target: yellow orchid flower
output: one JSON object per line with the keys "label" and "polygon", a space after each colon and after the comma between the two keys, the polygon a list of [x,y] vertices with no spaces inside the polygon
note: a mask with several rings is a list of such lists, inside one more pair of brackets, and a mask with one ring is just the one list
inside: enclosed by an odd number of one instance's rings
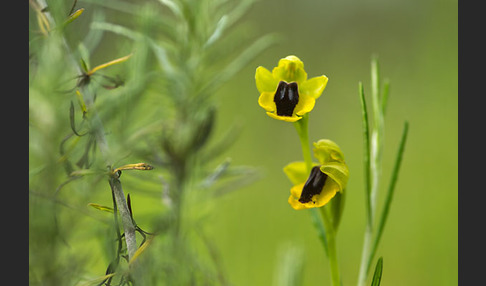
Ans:
{"label": "yellow orchid flower", "polygon": [[314,107],[316,99],[320,97],[328,82],[328,78],[324,75],[308,79],[305,71],[303,62],[297,56],[291,55],[284,58],[280,59],[277,67],[273,68],[272,72],[261,66],[258,67],[255,74],[256,86],[260,94],[258,102],[260,106],[266,110],[268,115],[273,118],[289,122],[294,122],[302,118],[303,115],[311,111]]}
{"label": "yellow orchid flower", "polygon": [[295,209],[298,210],[324,206],[335,196],[337,192],[343,192],[347,184],[349,173],[348,167],[344,161],[344,157],[338,145],[330,140],[322,139],[314,144],[314,155],[320,164],[314,164],[309,175],[305,162],[293,162],[284,167],[284,172],[287,176],[294,186],[290,190],[291,195],[288,200],[289,204]]}

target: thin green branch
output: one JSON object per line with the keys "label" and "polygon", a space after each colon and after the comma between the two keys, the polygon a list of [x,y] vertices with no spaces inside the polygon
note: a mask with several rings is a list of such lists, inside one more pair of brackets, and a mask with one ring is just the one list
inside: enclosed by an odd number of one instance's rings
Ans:
{"label": "thin green branch", "polygon": [[369,272],[370,265],[373,259],[382,236],[389,212],[394,193],[395,188],[399,173],[402,159],[407,138],[408,132],[408,123],[406,120],[404,127],[395,163],[389,187],[386,196],[382,212],[376,234],[370,254],[367,267]]}

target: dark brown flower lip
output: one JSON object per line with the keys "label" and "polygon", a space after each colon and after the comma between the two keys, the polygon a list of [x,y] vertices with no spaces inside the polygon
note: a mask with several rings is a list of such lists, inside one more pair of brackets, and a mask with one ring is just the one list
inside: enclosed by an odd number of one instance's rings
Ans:
{"label": "dark brown flower lip", "polygon": [[284,81],[280,81],[277,88],[276,92],[274,96],[274,101],[276,105],[277,111],[277,115],[282,116],[292,116],[295,108],[299,101],[299,97],[298,86],[296,82],[292,82],[288,83]]}
{"label": "dark brown flower lip", "polygon": [[300,197],[298,201],[302,203],[307,203],[312,201],[312,197],[321,193],[326,181],[328,177],[326,173],[322,173],[319,166],[314,166],[311,170],[309,177],[304,185],[303,190]]}

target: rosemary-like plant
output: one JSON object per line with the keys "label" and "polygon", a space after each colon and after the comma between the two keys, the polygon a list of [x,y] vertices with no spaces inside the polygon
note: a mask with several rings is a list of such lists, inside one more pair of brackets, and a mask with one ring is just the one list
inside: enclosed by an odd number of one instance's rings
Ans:
{"label": "rosemary-like plant", "polygon": [[[44,266],[37,257],[46,257],[37,252],[46,243],[35,244],[32,236],[31,284],[52,280],[52,285],[68,285],[76,280],[92,285],[226,285],[230,282],[226,276],[216,247],[207,233],[205,222],[211,212],[212,202],[222,195],[254,180],[257,174],[252,167],[232,166],[229,158],[221,159],[223,152],[230,146],[234,131],[217,141],[213,135],[219,108],[214,96],[221,86],[235,75],[258,54],[274,42],[274,35],[266,35],[256,39],[244,35],[234,26],[254,1],[167,1],[131,3],[122,1],[93,2],[89,1],[68,5],[40,0],[30,0],[36,21],[31,21],[30,109],[32,166],[31,171],[31,214],[46,202],[36,200],[41,197],[57,207],[50,212],[56,220],[67,211],[58,211],[58,206],[74,205],[82,213],[110,226],[100,239],[106,245],[101,252],[91,251],[86,260],[109,261],[93,269],[87,261],[84,265],[92,270],[83,273],[81,260],[79,271],[71,271],[72,276],[65,276]],[[109,34],[116,37],[110,57],[102,64],[92,66],[93,58],[107,58],[96,49],[105,43]],[[155,213],[143,220],[138,218],[143,211],[137,201],[150,198]],[[84,35],[75,34],[73,26],[89,23]],[[69,231],[62,222],[54,229],[67,239]],[[47,148],[57,145],[60,152],[36,150],[37,142]],[[50,184],[37,180],[52,173],[54,169],[56,175]],[[50,123],[41,118],[46,114],[54,118]],[[66,198],[68,191],[83,194]],[[84,229],[93,235],[97,232],[95,227]],[[59,241],[52,241],[51,248],[59,248]],[[134,170],[152,170],[139,175]],[[109,16],[121,14],[125,17],[115,17],[108,21]],[[119,71],[116,76],[104,71]],[[101,210],[100,214],[92,214],[92,210]],[[59,167],[65,171],[64,176],[59,173]],[[72,222],[83,220],[73,216]],[[40,222],[48,226],[49,219]],[[111,212],[111,219],[105,216]]]}

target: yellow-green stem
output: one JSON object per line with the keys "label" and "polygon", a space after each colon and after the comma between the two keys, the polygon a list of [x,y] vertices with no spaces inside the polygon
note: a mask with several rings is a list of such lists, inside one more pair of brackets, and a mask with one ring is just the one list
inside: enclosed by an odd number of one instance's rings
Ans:
{"label": "yellow-green stem", "polygon": [[336,243],[335,238],[336,234],[333,227],[332,223],[329,219],[327,210],[325,207],[321,207],[320,209],[322,220],[323,218],[324,225],[326,229],[327,235],[328,256],[330,264],[331,272],[332,285],[337,286],[341,285],[339,268],[337,258]]}
{"label": "yellow-green stem", "polygon": [[305,163],[306,163],[307,173],[309,173],[312,168],[312,159],[310,150],[310,146],[308,136],[308,114],[305,114],[301,119],[294,124],[300,139],[303,156]]}
{"label": "yellow-green stem", "polygon": [[[320,212],[323,223],[326,236],[327,246],[323,245],[324,249],[327,250],[327,254],[329,259],[332,285],[335,286],[341,286],[340,276],[337,258],[336,246],[335,237],[335,232],[332,223],[329,219],[328,215],[325,208],[321,206]],[[300,141],[303,154],[304,160],[306,164],[307,172],[309,175],[313,165],[312,160],[308,135],[308,114],[306,114],[299,121],[295,122],[295,127],[299,136]]]}

